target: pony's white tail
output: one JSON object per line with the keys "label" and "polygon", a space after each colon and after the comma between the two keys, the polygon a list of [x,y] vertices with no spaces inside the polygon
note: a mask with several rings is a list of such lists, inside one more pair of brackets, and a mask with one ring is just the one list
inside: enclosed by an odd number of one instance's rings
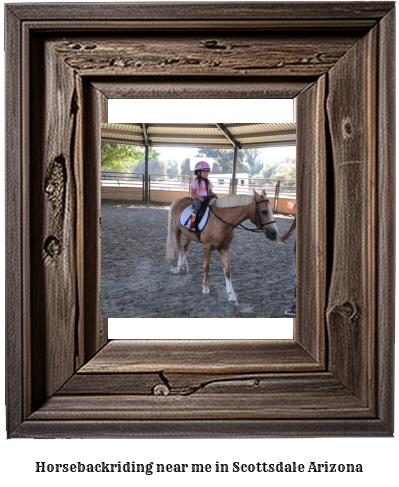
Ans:
{"label": "pony's white tail", "polygon": [[176,241],[173,230],[172,223],[172,211],[174,207],[178,200],[175,200],[172,204],[169,209],[168,222],[168,229],[166,245],[166,250],[165,257],[168,258],[174,258],[175,249],[177,249]]}

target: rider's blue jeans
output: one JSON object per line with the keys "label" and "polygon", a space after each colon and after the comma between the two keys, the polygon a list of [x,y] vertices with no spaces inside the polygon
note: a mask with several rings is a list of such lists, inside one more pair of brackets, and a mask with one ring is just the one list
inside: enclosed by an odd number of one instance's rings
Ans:
{"label": "rider's blue jeans", "polygon": [[197,215],[201,207],[202,203],[201,201],[196,198],[193,198],[193,203],[194,207],[193,212],[194,213]]}

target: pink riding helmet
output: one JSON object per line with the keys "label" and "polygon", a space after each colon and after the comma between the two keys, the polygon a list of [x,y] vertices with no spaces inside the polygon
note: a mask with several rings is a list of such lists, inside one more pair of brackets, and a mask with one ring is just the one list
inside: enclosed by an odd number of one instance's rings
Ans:
{"label": "pink riding helmet", "polygon": [[195,166],[194,171],[197,176],[199,172],[203,170],[210,171],[211,169],[209,164],[205,161],[199,161]]}

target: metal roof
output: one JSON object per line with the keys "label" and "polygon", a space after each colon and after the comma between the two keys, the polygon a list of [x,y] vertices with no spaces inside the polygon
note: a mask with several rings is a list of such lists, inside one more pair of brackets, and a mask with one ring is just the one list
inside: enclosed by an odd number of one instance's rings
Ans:
{"label": "metal roof", "polygon": [[124,124],[112,123],[102,123],[101,128],[101,137],[103,142],[121,143],[137,145],[144,145],[148,144],[153,147],[182,147],[230,149],[237,147],[241,149],[252,148],[258,148],[274,146],[296,145],[296,123],[268,123],[264,124],[254,123],[183,123],[179,124],[135,123]]}

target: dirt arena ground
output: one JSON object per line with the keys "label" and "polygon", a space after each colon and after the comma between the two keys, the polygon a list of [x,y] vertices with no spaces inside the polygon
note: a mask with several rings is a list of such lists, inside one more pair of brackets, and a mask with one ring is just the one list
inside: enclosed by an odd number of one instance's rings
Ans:
{"label": "dirt arena ground", "polygon": [[[279,242],[270,242],[264,235],[236,229],[231,249],[232,280],[239,306],[233,306],[228,303],[222,263],[218,252],[212,253],[209,281],[210,295],[204,298],[202,294],[203,264],[202,245],[191,243],[189,251],[189,273],[176,275],[171,272],[171,268],[176,266],[177,260],[165,259],[165,247],[167,231],[168,206],[146,206],[134,203],[104,201],[102,205],[101,268],[102,316],[109,318],[188,318],[192,317],[229,318],[276,318],[283,317],[284,310],[291,306],[293,297],[292,280],[292,251],[294,243],[293,235],[286,245]],[[288,230],[292,222],[292,217],[275,215],[281,236]],[[248,219],[245,225],[253,228]]]}

